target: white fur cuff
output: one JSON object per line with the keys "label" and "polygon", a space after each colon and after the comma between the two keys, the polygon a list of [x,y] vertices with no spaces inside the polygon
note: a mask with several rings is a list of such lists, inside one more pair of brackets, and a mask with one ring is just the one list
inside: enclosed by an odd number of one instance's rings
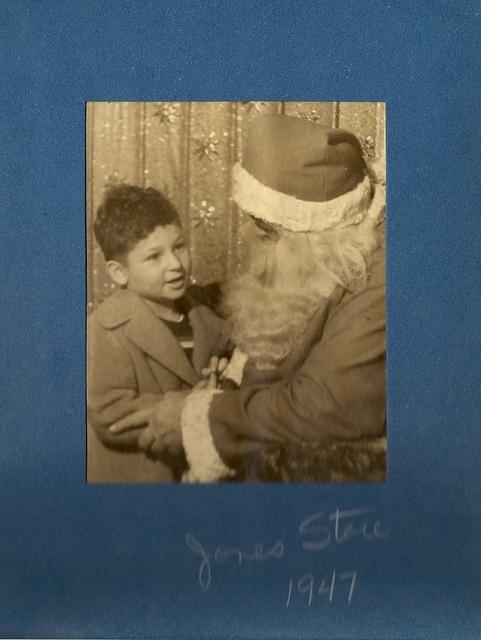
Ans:
{"label": "white fur cuff", "polygon": [[215,389],[206,389],[191,392],[186,398],[181,416],[182,438],[184,448],[189,465],[189,469],[183,476],[183,482],[214,482],[232,476],[236,473],[224,464],[215,447],[210,430],[208,414],[213,397],[222,391]]}
{"label": "white fur cuff", "polygon": [[243,370],[248,358],[246,354],[238,347],[236,347],[230,360],[229,363],[223,373],[223,377],[231,380],[240,386],[242,380],[243,374]]}

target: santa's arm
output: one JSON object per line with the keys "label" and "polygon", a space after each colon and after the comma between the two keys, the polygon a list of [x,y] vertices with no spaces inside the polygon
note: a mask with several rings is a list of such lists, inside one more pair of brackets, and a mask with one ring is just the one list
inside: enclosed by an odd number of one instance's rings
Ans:
{"label": "santa's arm", "polygon": [[[190,467],[189,471],[184,474],[183,481],[194,482],[198,481],[207,482],[229,477],[233,475],[234,471],[225,465],[218,454],[211,436],[208,415],[213,398],[223,392],[219,389],[203,389],[198,391],[194,391],[188,395],[184,403],[181,417],[182,441]],[[223,379],[232,383],[236,386],[240,385],[242,380],[244,367],[248,358],[240,349],[236,347],[228,365],[222,375]]]}
{"label": "santa's arm", "polygon": [[183,476],[183,482],[212,482],[232,476],[235,472],[225,464],[218,453],[212,438],[209,422],[209,411],[212,401],[217,394],[223,394],[219,389],[207,389],[192,392],[185,400],[181,416],[182,442],[189,466],[189,470]]}
{"label": "santa's arm", "polygon": [[[228,475],[226,469],[240,467],[246,455],[273,444],[321,444],[331,439],[356,439],[381,435],[385,418],[385,348],[384,285],[379,273],[370,280],[367,290],[357,295],[347,296],[333,312],[325,328],[321,341],[314,346],[300,369],[290,378],[265,387],[246,387],[236,391],[193,393],[186,403],[182,418],[183,440],[191,468],[191,478],[200,481],[212,481]],[[224,466],[215,478],[219,462]]]}

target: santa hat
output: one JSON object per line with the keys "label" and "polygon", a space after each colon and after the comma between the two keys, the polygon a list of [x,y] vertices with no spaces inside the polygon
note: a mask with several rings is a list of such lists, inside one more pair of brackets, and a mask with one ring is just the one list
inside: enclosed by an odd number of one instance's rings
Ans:
{"label": "santa hat", "polygon": [[277,114],[263,114],[256,117],[251,124],[242,162],[235,165],[233,172],[233,199],[241,208],[254,216],[292,231],[324,231],[360,223],[368,214],[378,216],[380,209],[384,207],[385,195],[383,189],[377,190],[376,203],[372,202],[372,187],[359,141],[353,134],[345,130],[329,128],[308,120]]}

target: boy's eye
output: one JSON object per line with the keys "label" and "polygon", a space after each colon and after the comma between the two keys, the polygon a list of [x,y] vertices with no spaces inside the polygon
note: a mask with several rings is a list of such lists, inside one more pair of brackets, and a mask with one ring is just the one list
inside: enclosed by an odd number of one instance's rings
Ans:
{"label": "boy's eye", "polygon": [[151,260],[156,260],[161,257],[162,254],[160,252],[156,252],[152,254],[146,259]]}
{"label": "boy's eye", "polygon": [[185,241],[179,241],[175,246],[175,248],[176,250],[184,248],[186,245]]}

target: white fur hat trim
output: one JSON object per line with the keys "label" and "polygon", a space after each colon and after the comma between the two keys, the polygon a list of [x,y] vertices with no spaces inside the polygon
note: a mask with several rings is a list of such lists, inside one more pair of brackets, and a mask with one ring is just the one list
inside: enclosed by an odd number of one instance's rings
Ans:
{"label": "white fur hat trim", "polygon": [[371,197],[371,183],[368,176],[351,191],[331,200],[320,202],[305,201],[270,188],[260,182],[242,167],[239,163],[235,163],[233,170],[233,198],[239,207],[256,217],[289,230],[298,232],[315,231],[324,231],[335,228],[340,228],[360,223],[365,217],[369,208]]}

